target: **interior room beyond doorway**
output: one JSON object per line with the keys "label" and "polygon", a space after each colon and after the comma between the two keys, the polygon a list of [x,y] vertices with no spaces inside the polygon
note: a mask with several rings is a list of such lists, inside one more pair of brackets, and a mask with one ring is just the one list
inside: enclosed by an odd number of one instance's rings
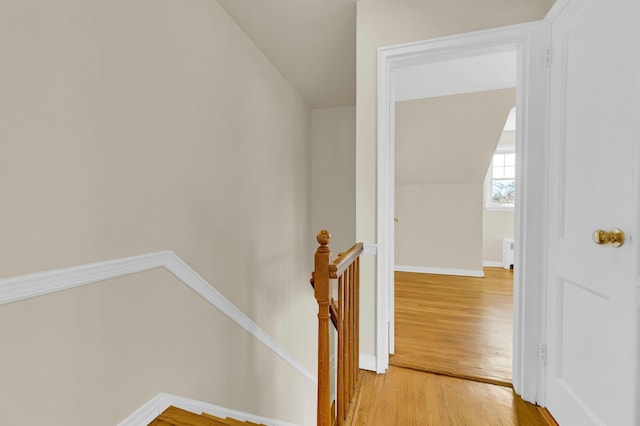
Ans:
{"label": "interior room beyond doorway", "polygon": [[[512,383],[513,313],[513,260],[502,248],[513,247],[514,233],[516,61],[514,52],[501,52],[478,57],[425,65],[395,74],[396,100],[394,109],[395,149],[394,197],[396,222],[394,227],[395,309],[394,325],[395,345],[389,364],[508,386]],[[428,90],[423,86],[413,92],[407,88],[426,75],[430,81],[448,82]],[[473,61],[477,61],[474,66],[460,67]],[[448,67],[447,73],[435,75]]]}

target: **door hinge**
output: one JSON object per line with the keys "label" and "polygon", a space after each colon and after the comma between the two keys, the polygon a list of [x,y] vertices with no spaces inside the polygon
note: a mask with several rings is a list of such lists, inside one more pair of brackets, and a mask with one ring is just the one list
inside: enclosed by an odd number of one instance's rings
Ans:
{"label": "door hinge", "polygon": [[547,362],[547,348],[546,344],[540,344],[539,351],[539,358],[541,363],[546,364]]}
{"label": "door hinge", "polygon": [[551,66],[552,57],[551,56],[551,49],[549,48],[550,49],[545,49],[543,52],[543,62],[544,66],[548,68],[549,67]]}

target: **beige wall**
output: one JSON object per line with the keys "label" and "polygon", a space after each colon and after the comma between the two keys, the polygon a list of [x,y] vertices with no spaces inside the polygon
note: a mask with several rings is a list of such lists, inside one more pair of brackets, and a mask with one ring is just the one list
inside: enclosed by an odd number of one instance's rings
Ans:
{"label": "beige wall", "polygon": [[[62,0],[57,2],[8,0],[0,4],[0,50],[2,54],[2,78],[0,82],[0,190],[2,202],[0,277],[10,276],[169,249],[175,252],[314,372],[315,368],[315,304],[308,280],[312,265],[310,227],[310,109],[299,95],[214,1],[96,1]],[[58,382],[46,405],[57,403],[54,418],[67,419],[86,411],[78,407],[106,382],[112,393],[104,404],[121,418],[158,391],[206,397],[207,402],[219,403],[220,387],[237,379],[238,370],[225,364],[236,349],[221,341],[203,351],[212,367],[201,370],[202,362],[180,367],[184,382],[176,378],[160,384],[131,365],[160,364],[134,335],[122,338],[135,345],[126,359],[117,358],[104,369],[96,369],[86,388],[78,376]],[[104,309],[65,292],[54,297],[64,299],[57,308],[39,300],[30,324],[24,324],[17,305],[0,306],[3,325],[26,330],[19,352],[0,350],[0,364],[17,371],[30,370],[31,364],[48,366],[51,349],[79,360],[87,333],[102,332],[105,341],[112,341],[122,330],[108,323],[121,321],[120,307],[115,301]],[[10,407],[0,409],[1,424],[19,424],[10,420],[31,396],[18,374],[11,373],[0,381],[0,393],[12,396]],[[307,387],[285,377],[278,387],[290,389],[282,398],[290,403],[290,409],[277,405],[277,417],[296,422],[306,416],[292,407],[308,403]],[[272,383],[258,385],[243,375],[242,391],[249,410],[263,407],[260,398],[271,398]],[[84,330],[84,311],[96,309],[102,325],[94,330]],[[130,373],[119,387],[126,387],[126,398],[121,398],[111,376],[121,368]],[[38,385],[50,390],[57,373],[42,367]],[[142,275],[133,281],[153,293],[154,277]],[[252,371],[270,368],[272,360],[252,357]],[[203,328],[176,330],[194,340],[203,339]],[[141,299],[124,285],[113,299]],[[145,322],[145,308],[137,315],[132,307],[127,322]],[[72,420],[49,424],[97,424],[78,415]],[[58,319],[63,330],[49,333],[46,322]],[[191,310],[188,306],[174,312],[165,306],[166,315],[175,317]],[[65,334],[65,348],[56,347],[55,333]],[[99,286],[81,290],[92,300]],[[214,336],[221,332],[209,321],[206,328]],[[154,337],[162,340],[161,326]]]}
{"label": "beige wall", "polygon": [[443,184],[397,185],[395,196],[395,211],[399,218],[399,223],[395,226],[396,240],[395,251],[396,265],[423,268],[438,268],[475,271],[482,271],[482,184],[457,184]]}
{"label": "beige wall", "polygon": [[[417,2],[413,0],[360,0],[357,4],[357,60],[356,133],[356,238],[361,242],[376,243],[376,181],[377,77],[377,48],[385,46],[414,41],[542,19],[553,3],[553,0],[536,1],[520,0],[492,0],[488,3],[469,0],[459,1]],[[363,323],[361,349],[373,354],[375,338],[374,334],[375,276],[372,261],[362,272],[363,292],[362,306]]]}
{"label": "beige wall", "polygon": [[313,424],[315,420],[315,385],[300,374],[164,269],[150,271],[3,306],[0,310],[0,334],[2,338],[2,366],[0,425],[96,425],[113,426],[160,392],[167,392],[228,407],[302,424]]}
{"label": "beige wall", "polygon": [[509,112],[515,104],[515,88],[504,89],[396,102],[395,111],[395,184],[416,184],[483,183],[487,169],[502,133]]}
{"label": "beige wall", "polygon": [[485,211],[482,220],[483,237],[482,244],[482,253],[483,261],[492,262],[502,262],[502,245],[503,239],[514,239],[514,211]]}
{"label": "beige wall", "polygon": [[311,229],[313,236],[321,229],[328,229],[332,235],[331,248],[335,254],[348,248],[355,243],[355,107],[324,108],[312,110],[311,165]]}
{"label": "beige wall", "polygon": [[395,144],[395,212],[400,221],[395,228],[395,265],[419,268],[439,268],[482,272],[483,250],[483,181],[509,112],[515,103],[515,89],[511,88],[407,101],[396,103]]}

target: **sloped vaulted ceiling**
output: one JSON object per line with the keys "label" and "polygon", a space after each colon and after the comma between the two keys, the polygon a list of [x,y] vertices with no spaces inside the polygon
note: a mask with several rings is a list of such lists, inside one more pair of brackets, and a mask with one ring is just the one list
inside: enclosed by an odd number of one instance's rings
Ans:
{"label": "sloped vaulted ceiling", "polygon": [[396,108],[396,185],[414,184],[481,184],[483,180],[510,111],[515,104],[515,88],[509,88],[473,93],[398,102]]}
{"label": "sloped vaulted ceiling", "polygon": [[356,23],[356,0],[218,0],[219,4],[235,21],[305,99],[312,108],[355,105]]}

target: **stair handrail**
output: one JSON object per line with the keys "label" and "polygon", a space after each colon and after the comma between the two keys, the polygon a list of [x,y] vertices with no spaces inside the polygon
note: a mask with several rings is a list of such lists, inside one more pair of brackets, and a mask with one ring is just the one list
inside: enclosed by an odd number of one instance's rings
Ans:
{"label": "stair handrail", "polygon": [[[315,254],[315,266],[311,281],[318,306],[318,381],[317,422],[318,426],[331,426],[335,421],[338,426],[342,426],[348,417],[351,403],[354,397],[359,363],[359,257],[363,251],[363,244],[359,243],[342,253],[332,262],[329,244],[331,237],[329,231],[321,230],[316,237],[320,245]],[[329,320],[331,320],[338,333],[338,357],[337,398],[336,405],[332,406],[330,391],[331,384],[330,369],[330,333]],[[333,281],[338,281],[338,300],[333,299]]]}

